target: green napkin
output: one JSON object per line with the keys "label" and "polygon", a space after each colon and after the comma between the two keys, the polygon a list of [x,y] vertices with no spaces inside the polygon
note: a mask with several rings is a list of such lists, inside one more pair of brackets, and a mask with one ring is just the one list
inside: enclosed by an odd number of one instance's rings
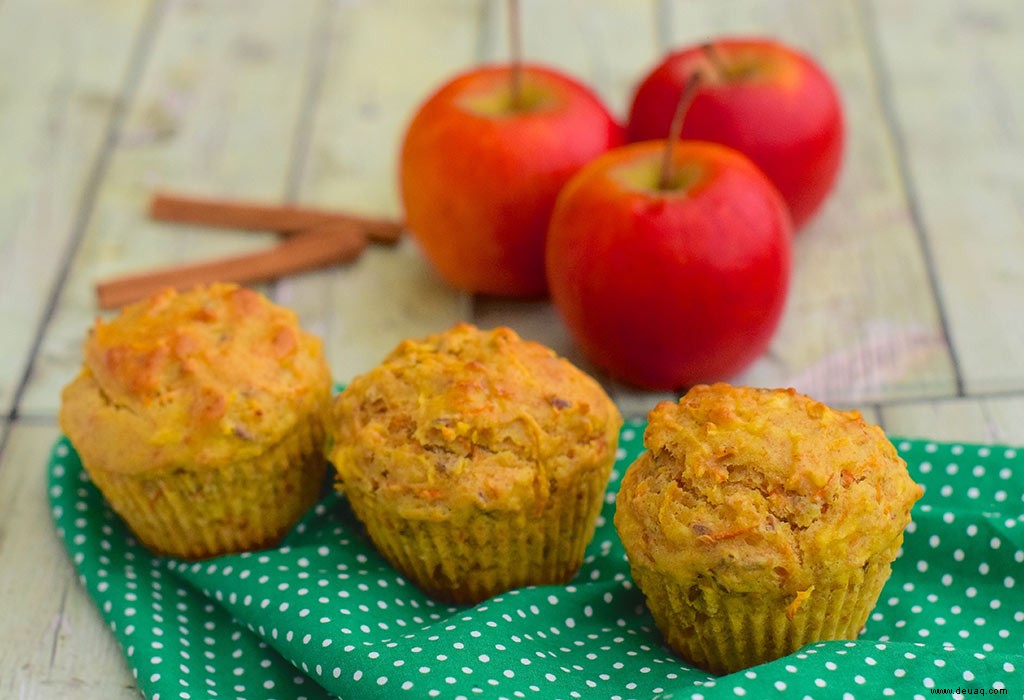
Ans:
{"label": "green napkin", "polygon": [[152,700],[211,698],[587,698],[925,698],[944,690],[1024,698],[1024,455],[1009,447],[895,440],[915,480],[926,486],[899,559],[860,640],[816,643],[777,661],[724,677],[713,677],[682,662],[665,647],[632,580],[612,522],[615,493],[624,470],[642,449],[643,422],[625,424],[617,462],[598,527],[582,568],[570,585],[518,589],[470,608],[436,604],[399,576],[376,552],[341,496],[326,494],[279,548],[192,563],[149,555],[102,500],[65,438],[55,444],[49,466],[51,512],[83,584],[112,630],[143,693]]}

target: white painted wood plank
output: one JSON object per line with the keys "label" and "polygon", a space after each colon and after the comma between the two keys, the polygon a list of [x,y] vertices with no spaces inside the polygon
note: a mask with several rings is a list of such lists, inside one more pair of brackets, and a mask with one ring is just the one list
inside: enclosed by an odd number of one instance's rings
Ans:
{"label": "white painted wood plank", "polygon": [[270,0],[197,1],[169,3],[145,63],[145,71],[102,180],[87,231],[40,352],[21,410],[27,414],[54,415],[62,386],[73,377],[80,363],[80,345],[96,312],[93,284],[103,278],[188,259],[195,260],[270,244],[270,236],[150,222],[144,211],[155,187],[209,194],[280,200],[285,196],[294,136],[304,96],[303,84],[317,12],[315,3],[281,3]]}
{"label": "white painted wood plank", "polygon": [[0,616],[0,697],[45,700],[60,698],[98,699],[136,698],[140,697],[118,647],[78,580],[54,527],[47,500],[46,467],[49,451],[59,432],[53,425],[18,425],[13,428],[0,467],[0,598],[3,602],[3,612]]}
{"label": "white painted wood plank", "polygon": [[893,405],[881,408],[881,418],[889,434],[946,441],[1005,444],[1024,447],[1024,396],[1017,395],[954,399]]}
{"label": "white painted wood plank", "polygon": [[843,406],[835,406],[835,408],[843,409],[848,408],[859,411],[865,420],[869,423],[882,426],[881,414],[877,407],[872,405],[863,405],[861,406],[851,406],[847,407]]}
{"label": "white painted wood plank", "polygon": [[[478,63],[481,3],[456,0],[447,2],[413,3],[386,1],[338,4],[325,38],[327,49],[323,78],[299,189],[300,200],[321,205],[398,218],[402,217],[397,179],[399,150],[404,130],[418,105],[446,79]],[[296,309],[324,339],[334,376],[342,383],[378,364],[401,339],[434,333],[470,316],[469,296],[448,287],[431,269],[411,237],[392,249],[374,246],[352,265],[284,281],[279,287],[278,300]]]}
{"label": "white painted wood plank", "polygon": [[948,314],[953,339],[967,394],[1024,388],[1024,362],[1020,361],[1024,340],[1024,300],[1020,294],[1024,273],[1024,167],[1024,52],[1020,38],[1024,32],[1024,3],[993,0],[972,3],[917,0],[899,3],[869,2],[882,57],[888,67],[890,97],[899,120],[912,178],[912,191],[918,201],[940,281],[941,298]]}
{"label": "white painted wood plank", "polygon": [[[847,152],[836,189],[816,218],[800,233],[795,246],[794,274],[787,311],[767,355],[734,381],[767,386],[793,386],[824,401],[854,403],[910,396],[944,396],[956,390],[952,367],[909,210],[904,199],[896,155],[876,89],[876,81],[855,3],[781,3],[770,0],[746,0],[726,4],[707,1],[669,3],[670,43],[679,45],[726,34],[760,34],[778,38],[806,51],[820,62],[838,85],[847,118]],[[893,64],[903,59],[899,54],[892,55]]]}
{"label": "white painted wood plank", "polygon": [[0,4],[0,120],[4,128],[0,140],[0,255],[0,316],[3,326],[0,341],[0,412],[9,413],[16,388],[27,366],[33,342],[62,263],[61,254],[72,238],[76,217],[112,117],[137,35],[147,12],[148,3],[125,0],[82,3],[71,0],[7,0]]}

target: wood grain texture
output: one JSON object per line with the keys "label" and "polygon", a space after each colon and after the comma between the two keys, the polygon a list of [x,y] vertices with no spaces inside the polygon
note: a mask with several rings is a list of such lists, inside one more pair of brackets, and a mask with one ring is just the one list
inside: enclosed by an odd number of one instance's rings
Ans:
{"label": "wood grain texture", "polygon": [[107,168],[102,172],[87,227],[38,357],[21,409],[28,414],[54,415],[61,386],[72,378],[80,362],[80,345],[97,310],[93,287],[97,280],[166,264],[258,250],[272,244],[273,235],[202,230],[148,221],[145,213],[152,190],[194,190],[214,195],[280,201],[285,197],[294,136],[304,97],[303,78],[310,59],[309,40],[318,16],[314,2],[290,4],[269,1],[198,1],[168,4],[145,57],[145,71],[111,151]]}
{"label": "wood grain texture", "polygon": [[46,468],[49,451],[59,432],[54,426],[15,425],[0,463],[0,599],[4,602],[0,618],[0,697],[37,700],[55,700],[59,698],[139,698],[138,693],[119,649],[87,595],[81,587],[54,528],[47,499]]}
{"label": "wood grain texture", "polygon": [[963,441],[975,443],[991,443],[1024,446],[1024,397],[1019,396],[993,396],[982,398],[958,398],[925,402],[900,403],[883,407],[880,411],[880,422],[890,434],[908,437],[917,437],[942,441]]}
{"label": "wood grain texture", "polygon": [[974,3],[916,1],[895,3],[867,2],[886,74],[887,90],[906,159],[907,172],[939,283],[939,298],[945,309],[966,393],[1024,389],[1024,363],[1019,361],[1024,343],[1024,300],[1020,292],[1024,274],[1024,114],[1024,58],[1020,38],[1024,32],[1024,3],[986,1]]}
{"label": "wood grain texture", "polygon": [[0,413],[9,414],[50,300],[49,294],[60,278],[65,254],[74,243],[82,213],[90,204],[92,178],[102,156],[104,143],[118,106],[119,92],[131,66],[132,51],[141,34],[149,3],[130,0],[106,0],[96,3],[81,3],[74,0],[6,0],[0,4],[0,124],[0,280],[0,317],[3,327],[0,338]]}
{"label": "wood grain texture", "polygon": [[[398,156],[402,132],[421,101],[446,78],[477,63],[482,3],[459,0],[431,3],[390,1],[340,4],[322,29],[322,76],[297,183],[297,196],[302,202],[379,216],[400,217],[401,206],[397,185]],[[425,335],[471,317],[470,298],[446,286],[427,264],[413,240],[407,238],[390,250],[370,250],[342,272],[330,270],[284,281],[278,288],[278,300],[296,309],[324,339],[328,360],[336,377],[341,383],[373,367],[404,337]]]}

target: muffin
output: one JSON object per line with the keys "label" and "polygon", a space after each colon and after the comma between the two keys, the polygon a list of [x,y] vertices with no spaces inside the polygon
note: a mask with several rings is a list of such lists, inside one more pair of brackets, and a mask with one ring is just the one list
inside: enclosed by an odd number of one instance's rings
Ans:
{"label": "muffin", "polygon": [[401,342],[375,369],[354,379],[336,399],[331,432],[333,444],[329,455],[351,507],[380,553],[401,573],[434,599],[468,605],[520,586],[565,583],[582,564],[585,547],[592,538],[614,460],[622,419],[616,407],[597,382],[543,345],[523,340],[508,327],[485,331],[464,323],[425,338]]}
{"label": "muffin", "polygon": [[269,546],[277,542],[320,495],[326,474],[325,443],[333,387],[320,340],[299,328],[295,314],[274,304],[256,291],[229,284],[215,284],[180,293],[170,289],[127,307],[108,323],[98,319],[84,343],[84,364],[78,376],[63,389],[59,421],[92,481],[142,543],[158,554],[194,559]]}
{"label": "muffin", "polygon": [[889,575],[913,506],[923,490],[909,478],[905,463],[879,427],[867,424],[858,413],[837,411],[796,392],[720,385],[694,387],[676,403],[664,402],[652,409],[644,436],[645,450],[627,470],[617,497],[614,523],[628,556],[632,575],[669,647],[688,662],[718,675],[776,659],[814,641],[857,638]]}

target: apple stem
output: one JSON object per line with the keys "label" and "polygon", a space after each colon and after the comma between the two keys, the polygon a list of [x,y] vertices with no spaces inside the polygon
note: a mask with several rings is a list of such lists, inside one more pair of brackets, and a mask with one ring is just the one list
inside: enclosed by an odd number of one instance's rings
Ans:
{"label": "apple stem", "polygon": [[700,73],[695,71],[688,78],[677,102],[671,123],[663,154],[658,185],[659,189],[664,190],[673,189],[675,170],[673,166],[673,152],[680,137],[684,116],[694,98],[701,79]]}
{"label": "apple stem", "polygon": [[726,64],[714,44],[710,42],[706,42],[699,47],[709,63],[715,80],[722,80],[728,72]]}
{"label": "apple stem", "polygon": [[510,64],[510,97],[512,110],[519,110],[522,105],[522,44],[520,26],[520,10],[518,0],[509,0],[508,7]]}

